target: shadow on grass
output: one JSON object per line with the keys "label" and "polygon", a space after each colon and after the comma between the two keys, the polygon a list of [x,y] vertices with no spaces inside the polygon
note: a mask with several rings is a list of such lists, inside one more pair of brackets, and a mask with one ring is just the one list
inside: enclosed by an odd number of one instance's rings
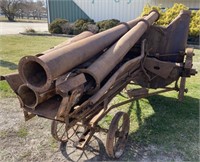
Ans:
{"label": "shadow on grass", "polygon": [[[198,145],[199,123],[199,99],[186,96],[184,102],[180,103],[177,99],[163,96],[154,96],[147,98],[154,112],[150,117],[144,118],[143,113],[145,107],[143,107],[139,100],[131,103],[128,112],[129,116],[130,114],[135,113],[137,118],[136,120],[138,123],[139,127],[137,131],[133,133],[129,134],[129,138],[123,156],[118,159],[112,159],[107,156],[104,144],[103,139],[100,140],[97,136],[93,136],[94,140],[98,143],[96,148],[95,146],[90,144],[82,151],[76,149],[72,150],[70,147],[65,144],[61,144],[60,149],[63,155],[67,160],[72,162],[79,161],[88,161],[100,161],[104,160],[125,161],[184,161],[182,160],[197,161],[198,159]],[[94,154],[91,158],[88,156]],[[197,147],[193,147],[195,143]]]}
{"label": "shadow on grass", "polygon": [[[170,160],[189,160],[196,161],[198,160],[199,124],[199,99],[186,96],[183,103],[178,102],[177,99],[163,96],[155,96],[147,98],[154,112],[154,114],[144,119],[144,121],[141,125],[141,113],[144,108],[140,107],[139,101],[136,101],[136,106],[135,113],[137,117],[139,128],[136,132],[129,135],[129,140],[127,149],[127,153],[125,153],[126,160],[144,160],[146,156],[153,158],[145,160]],[[161,154],[166,159],[157,159]],[[127,154],[132,154],[133,159]]]}
{"label": "shadow on grass", "polygon": [[11,70],[16,70],[17,68],[17,64],[16,64],[12,62],[1,60],[0,61],[0,66],[2,67],[6,67],[10,69]]}

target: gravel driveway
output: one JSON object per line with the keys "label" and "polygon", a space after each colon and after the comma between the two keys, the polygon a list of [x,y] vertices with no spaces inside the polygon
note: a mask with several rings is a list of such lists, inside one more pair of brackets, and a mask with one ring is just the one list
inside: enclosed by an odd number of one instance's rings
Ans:
{"label": "gravel driveway", "polygon": [[13,34],[20,34],[18,33],[23,32],[27,29],[34,29],[35,31],[42,32],[47,32],[48,30],[48,24],[46,23],[29,23],[13,22],[0,22],[0,35]]}
{"label": "gravel driveway", "polygon": [[20,108],[18,100],[15,98],[7,98],[5,99],[0,99],[1,110],[0,111],[0,161],[46,161],[51,162],[57,161],[61,162],[66,161],[90,161],[105,160],[108,158],[105,153],[105,149],[101,151],[104,153],[100,153],[100,145],[103,146],[103,142],[99,139],[105,138],[105,134],[97,134],[91,141],[91,142],[85,151],[78,150],[73,147],[71,140],[67,144],[60,144],[60,142],[55,141],[51,136],[50,132],[50,128],[51,122],[45,119],[36,117],[27,122],[24,121],[22,110]]}
{"label": "gravel driveway", "polygon": [[[1,98],[0,101],[0,161],[15,161],[20,161],[29,162],[35,161],[42,162],[65,162],[63,161],[72,162],[79,162],[86,161],[84,162],[95,161],[108,161],[112,160],[106,154],[105,148],[106,134],[102,133],[95,133],[94,137],[90,141],[89,145],[86,146],[85,151],[78,150],[73,147],[73,138],[66,144],[61,144],[53,139],[50,132],[51,121],[46,119],[35,117],[29,121],[25,122],[24,119],[22,109],[20,108],[18,100],[15,98]],[[133,141],[129,139],[125,152],[121,158],[115,161],[167,161],[183,161],[178,155],[174,154],[174,156],[162,154],[154,154],[159,150],[163,149],[152,145],[146,146],[138,145]]]}

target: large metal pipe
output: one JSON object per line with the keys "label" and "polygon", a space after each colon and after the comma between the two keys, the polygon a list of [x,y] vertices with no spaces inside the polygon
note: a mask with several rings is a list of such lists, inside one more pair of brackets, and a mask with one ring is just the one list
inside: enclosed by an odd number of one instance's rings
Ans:
{"label": "large metal pipe", "polygon": [[52,89],[42,94],[40,94],[36,92],[27,86],[28,85],[22,84],[24,85],[21,85],[18,89],[17,93],[19,97],[21,100],[22,104],[26,106],[27,107],[34,109],[35,109],[36,106],[41,103],[47,100],[53,96],[55,95],[55,89]]}
{"label": "large metal pipe", "polygon": [[[21,81],[21,85],[16,88],[16,90],[15,90],[20,100],[21,104],[25,106],[30,108],[35,109],[36,106],[41,103],[47,100],[55,95],[55,89],[52,89],[43,93],[42,94],[35,91],[26,85]],[[41,54],[41,55],[46,54],[59,48],[61,48],[68,45],[73,43],[90,36],[94,35],[92,32],[86,31],[74,37],[69,41],[66,41],[56,46],[52,49],[46,51],[42,53]],[[10,84],[12,88],[12,84],[13,85],[20,81],[18,80],[20,79],[19,74],[17,74],[18,78],[14,78],[14,81]]]}
{"label": "large metal pipe", "polygon": [[96,55],[107,47],[111,45],[115,42],[122,36],[131,28],[136,25],[141,18],[138,18],[127,23],[123,23],[115,27],[100,33],[94,35],[69,45],[65,47],[60,48],[45,55],[40,56],[39,58],[34,56],[27,56],[21,59],[18,66],[19,73],[23,81],[32,89],[39,92],[43,92],[47,90],[51,87],[54,80],[61,75],[67,72],[78,65],[86,61]]}
{"label": "large metal pipe", "polygon": [[66,46],[73,43],[83,39],[91,36],[94,35],[92,32],[88,31],[85,31],[79,34],[80,35],[75,36],[69,40],[67,40],[50,49],[41,53],[42,54],[48,54],[50,52],[54,51],[58,49]]}
{"label": "large metal pipe", "polygon": [[130,30],[122,37],[111,47],[102,55],[91,65],[86,69],[83,69],[83,72],[88,74],[91,76],[92,76],[96,83],[96,85],[93,91],[94,91],[99,88],[101,82],[112,70],[124,57],[127,53],[135,44],[141,37],[151,24],[156,21],[159,17],[159,13],[158,12],[153,10],[153,11],[150,12],[148,16],[147,16],[142,20],[141,20]]}

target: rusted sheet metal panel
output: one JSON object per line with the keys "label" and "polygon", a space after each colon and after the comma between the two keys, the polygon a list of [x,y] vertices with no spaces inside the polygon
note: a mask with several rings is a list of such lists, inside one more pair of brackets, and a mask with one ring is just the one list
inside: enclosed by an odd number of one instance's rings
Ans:
{"label": "rusted sheet metal panel", "polygon": [[130,98],[135,97],[139,97],[145,95],[149,94],[148,93],[148,89],[144,88],[139,88],[137,89],[132,89],[127,91],[127,93],[129,97]]}
{"label": "rusted sheet metal panel", "polygon": [[172,71],[177,65],[178,67],[178,64],[174,63],[161,61],[154,58],[145,58],[144,63],[144,67],[149,71],[160,76],[165,79],[167,79]]}
{"label": "rusted sheet metal panel", "polygon": [[18,73],[13,73],[15,74],[11,74],[3,76],[3,78],[7,81],[11,88],[16,94],[17,92],[17,91],[20,85],[24,84],[23,83]]}
{"label": "rusted sheet metal panel", "polygon": [[33,114],[35,114],[39,116],[54,120],[56,116],[59,106],[61,102],[61,98],[59,96],[55,96],[51,98],[44,102],[40,104],[34,109],[28,107],[24,107],[24,110],[29,112]]}
{"label": "rusted sheet metal panel", "polygon": [[190,17],[190,11],[181,11],[181,13],[166,27],[155,26],[151,26],[147,33],[145,37],[147,38],[149,48],[148,51],[151,56],[155,56],[158,55],[160,60],[164,61],[179,62],[183,62],[184,54],[184,53],[186,46],[188,36]]}
{"label": "rusted sheet metal panel", "polygon": [[67,94],[67,93],[75,88],[76,88],[84,84],[85,82],[86,84],[86,79],[84,74],[80,74],[76,76],[68,79],[66,79],[66,77],[62,79],[65,79],[61,81],[57,80],[56,83],[57,84],[56,89],[57,92],[63,94]]}

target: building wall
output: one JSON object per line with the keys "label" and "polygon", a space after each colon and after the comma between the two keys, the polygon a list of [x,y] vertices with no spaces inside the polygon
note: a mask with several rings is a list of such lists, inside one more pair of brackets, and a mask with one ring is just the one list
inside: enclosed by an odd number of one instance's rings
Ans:
{"label": "building wall", "polygon": [[80,18],[88,19],[89,18],[81,8],[78,7],[76,3],[72,0],[47,0],[48,18],[49,23],[53,21],[54,19],[58,18],[62,18],[66,19],[71,22],[75,21]]}
{"label": "building wall", "polygon": [[96,21],[99,21],[107,19],[118,19],[122,21],[126,21],[131,20],[139,16],[140,15],[143,8],[147,1],[148,0],[74,0],[75,3],[92,19]]}
{"label": "building wall", "polygon": [[107,19],[118,19],[121,21],[128,21],[140,16],[144,6],[147,4],[154,5],[160,5],[160,6],[165,8],[173,6],[174,3],[182,3],[189,7],[190,8],[200,8],[200,0],[46,0],[48,1],[49,15],[49,21],[51,22],[56,18],[64,18],[72,22],[80,18],[89,18],[94,20],[95,21],[99,21]]}
{"label": "building wall", "polygon": [[161,7],[167,8],[172,7],[174,3],[181,3],[188,7],[192,9],[199,9],[200,7],[200,0],[150,0],[150,4],[153,5],[161,5]]}

